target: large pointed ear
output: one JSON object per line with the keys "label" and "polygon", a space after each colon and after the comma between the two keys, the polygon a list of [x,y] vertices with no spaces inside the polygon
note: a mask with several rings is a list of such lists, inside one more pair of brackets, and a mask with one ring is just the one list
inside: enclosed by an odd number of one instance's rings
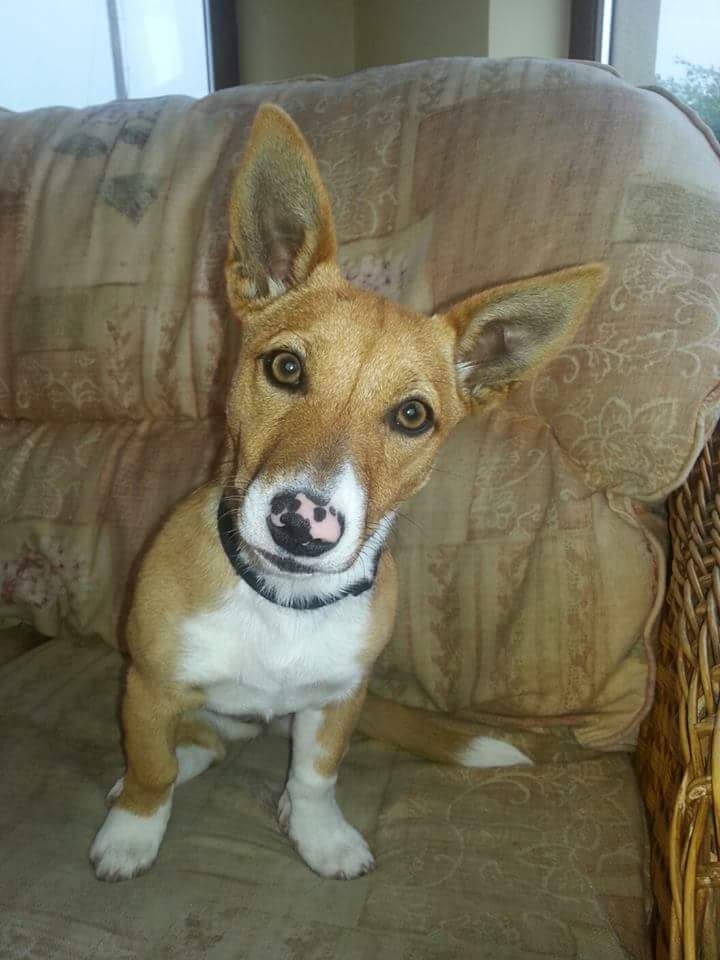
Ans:
{"label": "large pointed ear", "polygon": [[231,304],[238,306],[259,305],[303,282],[317,265],[336,256],[336,244],[330,204],[313,155],[296,125],[284,111],[272,104],[263,104],[257,113],[233,188],[230,206],[230,238],[226,268],[226,278]]}
{"label": "large pointed ear", "polygon": [[461,392],[480,399],[495,391],[501,391],[512,383],[523,379],[557,353],[574,335],[606,279],[608,269],[602,264],[588,264],[492,288],[470,297],[451,308],[445,317],[456,331],[456,365]]}

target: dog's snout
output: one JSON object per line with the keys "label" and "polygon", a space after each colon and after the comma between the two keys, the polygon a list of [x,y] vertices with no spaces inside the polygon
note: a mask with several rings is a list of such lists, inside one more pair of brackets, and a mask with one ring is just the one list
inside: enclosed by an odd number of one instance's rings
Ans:
{"label": "dog's snout", "polygon": [[344,522],[342,514],[328,501],[303,491],[285,491],[273,497],[267,519],[268,528],[275,543],[290,553],[301,556],[317,556],[330,550],[337,544],[343,534]]}

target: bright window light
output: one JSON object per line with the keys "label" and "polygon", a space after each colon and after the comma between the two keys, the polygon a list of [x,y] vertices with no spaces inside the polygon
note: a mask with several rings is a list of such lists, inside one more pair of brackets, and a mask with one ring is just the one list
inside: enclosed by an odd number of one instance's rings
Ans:
{"label": "bright window light", "polygon": [[31,3],[0,0],[0,105],[15,111],[53,105],[84,106],[124,97],[139,98],[176,94],[204,97],[210,90],[203,0],[62,0],[35,0]]}

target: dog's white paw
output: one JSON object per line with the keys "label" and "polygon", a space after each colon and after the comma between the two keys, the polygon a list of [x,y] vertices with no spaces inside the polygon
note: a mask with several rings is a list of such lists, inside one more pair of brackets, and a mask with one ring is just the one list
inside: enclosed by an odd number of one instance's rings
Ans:
{"label": "dog's white paw", "polygon": [[349,880],[367,873],[374,869],[374,858],[366,842],[360,833],[346,822],[339,813],[326,819],[321,816],[305,817],[298,817],[289,810],[287,818],[290,837],[303,860],[313,871],[322,876]]}
{"label": "dog's white paw", "polygon": [[[171,800],[167,799],[151,816],[143,817],[114,806],[109,812],[90,849],[90,858],[98,879],[112,882],[130,879],[148,870],[155,860],[169,819]],[[117,783],[112,792],[117,788]]]}

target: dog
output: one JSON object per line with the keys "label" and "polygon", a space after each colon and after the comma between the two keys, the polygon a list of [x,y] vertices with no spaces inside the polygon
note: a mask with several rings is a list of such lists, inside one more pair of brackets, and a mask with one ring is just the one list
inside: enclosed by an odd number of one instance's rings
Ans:
{"label": "dog", "polygon": [[[426,317],[350,285],[340,272],[330,203],[310,149],[293,121],[278,107],[267,104],[258,110],[232,191],[225,277],[229,306],[241,323],[240,352],[226,407],[228,464],[223,477],[190,494],[170,515],[144,557],[135,584],[125,632],[130,661],[120,709],[127,769],[108,796],[111,807],[91,846],[90,858],[99,880],[125,880],[146,871],[156,859],[170,815],[174,788],[224,757],[223,741],[255,737],[271,718],[290,718],[293,755],[278,818],[305,863],[320,876],[351,879],[374,868],[373,856],[362,835],[345,821],[334,796],[337,773],[362,707],[372,665],[389,640],[395,615],[397,573],[386,544],[396,507],[427,482],[436,453],[453,427],[477,404],[489,404],[555,354],[572,337],[606,279],[603,265],[587,264],[477,292],[442,314]],[[510,744],[460,733],[449,722],[431,730],[427,715],[394,705],[376,714],[370,732],[439,760],[485,767],[528,760]]]}

